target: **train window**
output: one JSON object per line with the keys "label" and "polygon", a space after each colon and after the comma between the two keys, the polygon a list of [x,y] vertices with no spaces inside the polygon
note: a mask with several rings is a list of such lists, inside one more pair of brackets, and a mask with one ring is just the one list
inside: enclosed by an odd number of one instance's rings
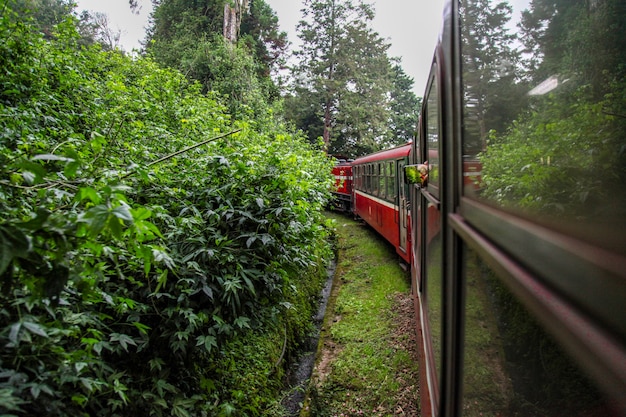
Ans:
{"label": "train window", "polygon": [[378,183],[378,179],[377,168],[375,163],[374,162],[371,166],[372,177],[371,182],[371,190],[372,194],[376,195],[377,193]]}
{"label": "train window", "polygon": [[442,299],[443,295],[442,290],[443,275],[442,268],[442,239],[440,233],[440,214],[433,204],[428,201],[426,211],[425,236],[427,240],[426,245],[426,262],[425,297],[428,322],[428,332],[431,343],[432,355],[431,359],[435,368],[430,371],[434,371],[438,380],[441,376],[441,362],[442,348],[441,344],[442,338],[443,312]]}
{"label": "train window", "polygon": [[395,201],[396,195],[396,189],[397,187],[395,173],[395,161],[389,161],[387,164],[387,199],[392,202]]}
{"label": "train window", "polygon": [[371,170],[371,166],[372,165],[368,164],[364,166],[365,170],[365,178],[366,182],[365,187],[365,191],[369,193],[370,191],[371,193],[371,181],[372,175]]}
{"label": "train window", "polygon": [[[462,0],[461,5],[462,69],[464,93],[464,152],[469,161],[481,162],[482,170],[480,177],[476,176],[477,164],[466,164],[466,177],[480,178],[476,187],[467,187],[467,194],[547,223],[553,223],[610,250],[621,250],[624,244],[623,231],[626,227],[626,98],[626,32],[614,28],[624,27],[626,8],[620,0],[562,2],[547,10],[540,1],[507,1],[502,8],[483,8],[474,0]],[[477,18],[487,22],[490,14],[492,25],[487,27],[472,26]]]}
{"label": "train window", "polygon": [[386,198],[386,183],[387,177],[386,179],[385,164],[383,163],[379,163],[378,165],[379,171],[380,169],[379,176],[379,195],[382,199]]}
{"label": "train window", "polygon": [[598,390],[549,336],[492,271],[470,248],[464,254],[465,289],[464,312],[464,366],[462,404],[463,416],[608,416],[617,415],[616,411],[611,409]]}
{"label": "train window", "polygon": [[439,188],[440,184],[439,167],[439,105],[437,79],[433,76],[426,103],[426,110],[425,125],[426,141],[425,145],[426,155],[422,156],[428,161],[429,174],[428,172],[428,189],[430,193],[437,197],[439,196]]}

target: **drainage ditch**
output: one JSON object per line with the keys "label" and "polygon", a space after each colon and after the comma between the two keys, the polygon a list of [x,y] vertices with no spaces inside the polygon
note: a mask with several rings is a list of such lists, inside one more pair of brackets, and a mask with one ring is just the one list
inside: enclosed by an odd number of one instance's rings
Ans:
{"label": "drainage ditch", "polygon": [[292,365],[288,372],[286,389],[289,393],[282,403],[290,417],[295,417],[299,415],[306,395],[307,385],[310,379],[315,363],[317,349],[326,310],[331,291],[336,268],[336,261],[333,259],[327,269],[327,279],[324,287],[320,295],[320,300],[318,309],[316,314],[313,318],[314,326],[314,330],[304,345],[297,362]]}

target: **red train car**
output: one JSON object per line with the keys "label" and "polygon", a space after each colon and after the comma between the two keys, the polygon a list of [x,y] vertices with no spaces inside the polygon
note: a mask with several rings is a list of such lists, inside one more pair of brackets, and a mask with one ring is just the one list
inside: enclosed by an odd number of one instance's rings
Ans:
{"label": "red train car", "polygon": [[348,212],[351,211],[353,196],[353,170],[351,162],[341,158],[332,169],[332,174],[334,177],[334,182],[333,193],[334,199],[332,203],[333,207],[340,210]]}
{"label": "red train car", "polygon": [[361,218],[366,222],[395,247],[397,252],[402,259],[410,264],[411,260],[410,241],[410,221],[408,200],[408,188],[404,180],[404,167],[408,162],[411,143],[391,149],[386,150],[358,158],[353,163],[354,182],[353,201],[353,211],[355,215]]}

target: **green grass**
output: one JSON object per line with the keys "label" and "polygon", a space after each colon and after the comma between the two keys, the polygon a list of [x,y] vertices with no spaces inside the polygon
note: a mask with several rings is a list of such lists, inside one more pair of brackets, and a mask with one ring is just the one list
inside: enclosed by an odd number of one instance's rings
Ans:
{"label": "green grass", "polygon": [[[319,365],[314,374],[309,405],[303,410],[303,415],[320,416],[381,416],[394,415],[402,371],[408,368],[414,370],[413,375],[417,378],[417,365],[408,353],[393,343],[396,317],[392,309],[396,293],[408,294],[411,290],[408,275],[399,265],[399,259],[393,248],[370,228],[341,215],[329,214],[335,220],[338,239],[338,261],[333,290],[326,314],[321,343],[325,340],[333,341],[334,353],[327,353],[328,363],[325,374],[320,374]],[[322,352],[317,356],[324,356]]]}

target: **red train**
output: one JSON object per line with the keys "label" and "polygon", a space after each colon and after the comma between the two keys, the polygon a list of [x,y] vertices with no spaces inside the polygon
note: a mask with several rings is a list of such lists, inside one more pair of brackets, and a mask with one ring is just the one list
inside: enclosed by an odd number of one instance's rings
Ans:
{"label": "red train", "polygon": [[331,171],[335,179],[333,191],[333,199],[332,204],[334,208],[344,211],[349,212],[352,206],[353,174],[351,160],[347,161],[346,159],[338,159],[336,164]]}
{"label": "red train", "polygon": [[554,3],[526,0],[491,3],[474,0],[445,1],[443,26],[434,52],[415,139],[411,144],[359,158],[352,163],[353,188],[344,187],[345,204],[395,246],[398,253],[410,266],[420,354],[420,407],[422,417],[485,416],[626,416],[626,122],[625,33],[609,29],[626,25],[626,11],[621,0],[575,1]]}
{"label": "red train", "polygon": [[333,169],[333,174],[335,178],[335,205],[354,214],[365,221],[394,246],[398,254],[407,264],[411,264],[410,239],[410,217],[408,203],[408,186],[404,180],[404,166],[408,164],[411,144],[409,143],[398,147],[361,157],[351,162],[340,162]]}

